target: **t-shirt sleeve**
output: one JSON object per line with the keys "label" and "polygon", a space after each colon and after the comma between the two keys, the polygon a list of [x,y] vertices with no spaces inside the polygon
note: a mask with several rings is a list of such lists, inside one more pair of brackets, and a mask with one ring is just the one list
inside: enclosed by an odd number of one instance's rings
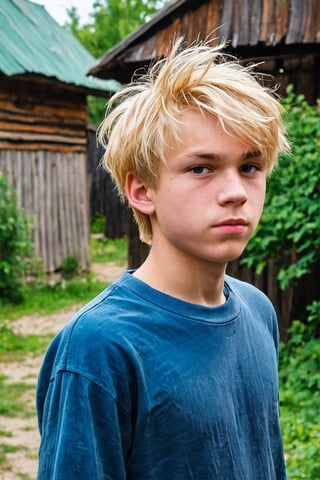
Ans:
{"label": "t-shirt sleeve", "polygon": [[126,479],[125,468],[125,461],[130,441],[130,426],[129,415],[120,408],[110,394],[90,379],[75,373],[60,371],[51,382],[48,389],[44,406],[42,421],[40,425],[41,441],[39,460],[38,480],[87,480],[91,478],[97,480],[111,479],[116,480]]}

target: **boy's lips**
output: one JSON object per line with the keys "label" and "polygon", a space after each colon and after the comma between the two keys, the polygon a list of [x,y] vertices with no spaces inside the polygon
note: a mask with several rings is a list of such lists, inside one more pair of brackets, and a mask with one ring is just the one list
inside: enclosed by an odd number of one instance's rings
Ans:
{"label": "boy's lips", "polygon": [[230,218],[223,220],[215,225],[214,227],[220,231],[224,233],[243,233],[248,225],[248,222],[243,218]]}

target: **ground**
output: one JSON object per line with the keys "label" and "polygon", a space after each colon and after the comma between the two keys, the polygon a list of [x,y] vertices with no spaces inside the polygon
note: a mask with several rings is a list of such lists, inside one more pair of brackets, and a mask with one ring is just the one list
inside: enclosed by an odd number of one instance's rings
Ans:
{"label": "ground", "polygon": [[[12,418],[0,416],[0,432],[12,432],[11,436],[3,437],[6,445],[19,446],[20,447],[11,453],[7,453],[6,457],[8,461],[4,472],[0,467],[0,480],[21,480],[21,478],[28,480],[33,480],[36,478],[37,466],[37,455],[39,444],[39,436],[35,411],[35,388],[39,370],[42,360],[42,356],[36,357],[29,355],[24,362],[0,363],[0,375],[4,375],[8,378],[8,382],[16,382],[30,383],[32,388],[24,393],[24,401],[30,405],[30,409],[33,413],[30,417],[24,418]],[[79,307],[79,305],[75,305],[73,308],[62,311],[43,317],[35,315],[30,317],[24,317],[13,323],[12,328],[15,332],[24,335],[57,333]],[[107,264],[93,264],[91,269],[101,281],[110,282],[119,277],[124,268],[111,263]]]}

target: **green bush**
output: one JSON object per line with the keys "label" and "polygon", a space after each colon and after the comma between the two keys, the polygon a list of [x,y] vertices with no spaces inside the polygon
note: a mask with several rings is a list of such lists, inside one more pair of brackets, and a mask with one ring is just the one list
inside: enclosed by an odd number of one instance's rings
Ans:
{"label": "green bush", "polygon": [[319,452],[320,448],[320,412],[319,408],[320,388],[320,371],[319,367],[320,345],[317,335],[320,323],[320,302],[315,301],[308,308],[309,315],[306,325],[296,320],[289,329],[290,339],[286,344],[281,343],[279,375],[280,379],[280,395],[281,419],[285,451],[286,452],[288,477],[292,480],[305,479],[316,479],[320,478]]}
{"label": "green bush", "polygon": [[80,262],[77,256],[75,255],[70,255],[63,259],[61,267],[61,275],[63,279],[68,280],[69,280],[73,278],[79,273],[80,269]]}
{"label": "green bush", "polygon": [[[268,181],[265,205],[260,223],[246,250],[241,262],[256,269],[257,273],[262,273],[271,258],[278,271],[279,286],[283,290],[295,284],[317,267],[320,261],[320,223],[319,219],[320,205],[320,125],[319,106],[310,106],[301,95],[296,95],[290,86],[283,101],[286,111],[284,119],[293,153],[281,156],[277,167]],[[320,412],[319,408],[320,382],[319,360],[320,356],[319,328],[320,322],[320,302],[314,301],[307,309],[308,317],[306,321],[294,320],[289,330],[289,339],[287,343],[281,343],[279,368],[281,419],[287,463],[288,476],[291,480],[320,478],[319,452],[320,448]]]}
{"label": "green bush", "polygon": [[292,149],[292,155],[282,155],[279,160],[279,165],[269,179],[264,210],[260,223],[252,239],[247,246],[245,254],[241,261],[250,267],[254,265],[258,273],[262,272],[267,263],[267,259],[273,258],[279,267],[278,279],[281,288],[285,289],[292,282],[309,273],[311,266],[320,259],[320,224],[319,220],[320,204],[320,125],[319,106],[311,106],[307,103],[302,95],[296,96],[290,86],[283,101],[286,112],[284,119]]}
{"label": "green bush", "polygon": [[0,173],[0,297],[15,303],[21,301],[23,294],[23,282],[24,276],[29,266],[33,251],[33,247],[30,235],[30,221],[23,209],[17,207],[15,190],[8,185],[3,175]]}
{"label": "green bush", "polygon": [[102,234],[104,233],[106,220],[105,216],[99,213],[95,213],[92,217],[90,223],[90,230],[91,234]]}

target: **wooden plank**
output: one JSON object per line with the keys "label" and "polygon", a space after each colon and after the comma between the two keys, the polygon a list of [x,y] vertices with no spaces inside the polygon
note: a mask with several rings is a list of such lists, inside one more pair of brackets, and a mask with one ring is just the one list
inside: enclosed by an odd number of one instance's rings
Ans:
{"label": "wooden plank", "polygon": [[33,189],[33,217],[34,225],[33,238],[35,247],[35,251],[38,256],[40,256],[40,231],[39,218],[37,214],[37,206],[41,204],[40,190],[39,173],[37,166],[37,158],[35,152],[27,152],[30,156],[31,162],[31,166]]}
{"label": "wooden plank", "polygon": [[225,40],[231,40],[233,34],[232,30],[233,20],[233,4],[234,4],[233,0],[225,0],[223,4],[223,8],[221,20],[221,27],[219,31],[220,31],[221,38]]}
{"label": "wooden plank", "polygon": [[68,202],[71,208],[69,214],[70,234],[69,241],[70,239],[69,250],[68,255],[77,255],[78,247],[77,249],[78,241],[77,237],[76,220],[76,206],[77,202],[78,176],[74,170],[74,157],[70,157],[68,163],[68,173],[69,183],[67,188],[66,197],[68,198]]}
{"label": "wooden plank", "polygon": [[53,144],[41,143],[36,142],[24,143],[18,141],[16,142],[11,142],[4,140],[0,141],[0,151],[3,150],[18,151],[22,149],[29,151],[36,151],[43,150],[47,151],[67,153],[78,152],[86,152],[86,145],[69,145],[57,143]]}
{"label": "wooden plank", "polygon": [[[70,160],[72,156],[68,154],[64,158],[64,178],[62,183],[63,189],[62,193],[64,201],[64,215],[65,221],[64,226],[66,230],[66,237],[65,235],[67,256],[71,255],[73,253],[72,234],[72,216],[73,212],[71,191],[73,183],[71,180],[72,176],[70,172]],[[66,208],[67,205],[70,208]]]}
{"label": "wooden plank", "polygon": [[83,127],[71,128],[67,127],[61,124],[57,124],[53,127],[49,125],[45,124],[37,124],[23,123],[22,120],[17,122],[16,119],[12,119],[6,118],[4,122],[0,115],[0,131],[6,132],[4,131],[24,132],[28,132],[41,135],[44,134],[50,135],[50,137],[57,136],[65,136],[70,137],[81,138],[86,137],[86,131]]}
{"label": "wooden plank", "polygon": [[[247,30],[248,30],[248,24],[244,26],[242,20],[243,2],[245,2],[245,0],[234,0],[234,7],[232,21],[232,43],[233,47],[237,47],[237,46],[242,44],[241,40],[241,36],[245,40],[246,34],[246,32],[242,33],[243,28]],[[244,3],[244,9],[246,9],[246,5]]]}
{"label": "wooden plank", "polygon": [[77,211],[77,238],[79,239],[78,250],[80,259],[81,269],[86,270],[90,264],[88,244],[89,240],[89,207],[88,203],[89,199],[87,176],[87,161],[85,155],[78,155],[77,162],[78,166],[76,167],[78,174],[78,186],[79,184],[78,193],[78,201],[79,207]]}
{"label": "wooden plank", "polygon": [[221,18],[221,13],[222,9],[220,6],[219,1],[212,1],[207,4],[207,10],[206,33],[206,37],[212,40],[220,36]]}
{"label": "wooden plank", "polygon": [[[302,23],[302,43],[311,43],[315,41],[316,35],[316,16],[313,15],[313,13],[320,9],[320,5],[317,0],[309,0],[304,2],[303,16]],[[320,34],[320,28],[319,30],[319,36]],[[316,6],[316,1],[318,2]],[[318,4],[318,9],[317,7]]]}
{"label": "wooden plank", "polygon": [[47,271],[52,272],[55,270],[53,260],[53,256],[52,249],[53,251],[52,233],[54,226],[52,222],[52,194],[53,196],[52,187],[53,182],[52,175],[52,165],[54,157],[46,152],[44,152],[45,157],[45,203],[44,207],[45,209],[45,233],[47,253],[46,258]]}
{"label": "wooden plank", "polygon": [[61,265],[63,259],[67,257],[68,251],[67,244],[65,239],[66,237],[66,229],[68,228],[66,224],[65,214],[65,210],[66,206],[64,200],[64,181],[66,173],[65,170],[65,162],[64,155],[60,153],[57,153],[57,181],[58,179],[57,188],[57,229],[59,233],[59,238],[58,242],[59,246],[59,250],[57,253],[57,264]]}
{"label": "wooden plank", "polygon": [[74,113],[66,109],[64,114],[57,114],[57,110],[47,110],[43,112],[36,112],[34,108],[32,111],[24,109],[17,109],[8,102],[0,102],[0,117],[2,120],[15,121],[22,123],[38,125],[44,124],[53,127],[59,125],[65,126],[63,128],[68,128],[72,127],[76,129],[79,129],[86,125],[87,118],[82,118],[80,111],[78,116],[76,111]]}
{"label": "wooden plank", "polygon": [[17,197],[17,202],[18,206],[22,207],[22,181],[23,177],[22,164],[22,151],[18,151],[16,155],[15,168],[16,171],[15,176],[16,181],[15,182],[15,186]]}
{"label": "wooden plank", "polygon": [[51,155],[52,159],[52,170],[51,168],[52,175],[52,227],[52,248],[53,264],[55,268],[61,265],[60,243],[59,240],[59,228],[58,221],[59,223],[58,212],[58,200],[59,196],[58,185],[59,187],[58,167],[60,160],[59,154],[54,154],[56,155]]}
{"label": "wooden plank", "polygon": [[275,41],[276,34],[275,23],[275,3],[274,5],[275,0],[263,0],[263,8],[261,26],[259,41],[263,42],[267,45],[274,45]]}
{"label": "wooden plank", "polygon": [[39,105],[39,98],[28,97],[26,94],[23,100],[15,95],[11,91],[7,91],[2,87],[2,94],[0,100],[0,109],[4,115],[11,115],[23,118],[25,115],[25,122],[29,121],[33,122],[45,119],[48,124],[54,124],[59,123],[81,125],[86,124],[87,119],[86,102],[79,104],[68,104],[62,103],[57,100],[51,104]]}
{"label": "wooden plank", "polygon": [[37,206],[36,204],[36,215],[38,219],[39,237],[39,254],[43,261],[45,271],[48,271],[46,240],[45,227],[46,227],[45,212],[43,204],[44,204],[45,192],[45,164],[46,164],[43,151],[39,151],[37,155],[37,167],[39,178],[39,197],[41,200]]}
{"label": "wooden plank", "polygon": [[208,8],[208,4],[204,2],[194,13],[193,34],[193,39],[196,39],[203,40],[206,38],[207,34],[207,30],[206,28],[207,24]]}
{"label": "wooden plank", "polygon": [[250,11],[250,17],[249,22],[250,26],[249,41],[248,43],[252,46],[257,44],[259,40],[261,21],[262,23],[263,0],[251,0]]}
{"label": "wooden plank", "polygon": [[149,61],[149,60],[153,59],[157,56],[156,41],[156,36],[153,36],[148,39],[142,45],[141,43],[141,48],[136,48],[128,50],[123,58],[124,62],[139,62],[142,58]]}
{"label": "wooden plank", "polygon": [[289,14],[289,7],[288,0],[276,0],[275,14],[276,32],[275,39],[275,43],[277,44],[284,40],[286,36]]}
{"label": "wooden plank", "polygon": [[29,141],[38,142],[63,143],[69,144],[73,144],[78,143],[82,145],[87,145],[87,140],[86,136],[72,137],[66,137],[62,135],[52,135],[36,133],[14,132],[9,132],[0,131],[0,140],[11,140],[25,142]]}
{"label": "wooden plank", "polygon": [[291,44],[300,43],[302,39],[302,30],[303,8],[303,4],[305,3],[300,0],[291,0],[291,4],[289,22],[288,30],[286,38],[286,44]]}
{"label": "wooden plank", "polygon": [[239,41],[239,45],[249,45],[250,39],[250,31],[251,23],[250,25],[251,9],[251,0],[244,0],[240,1],[238,0],[239,15],[240,21]]}

